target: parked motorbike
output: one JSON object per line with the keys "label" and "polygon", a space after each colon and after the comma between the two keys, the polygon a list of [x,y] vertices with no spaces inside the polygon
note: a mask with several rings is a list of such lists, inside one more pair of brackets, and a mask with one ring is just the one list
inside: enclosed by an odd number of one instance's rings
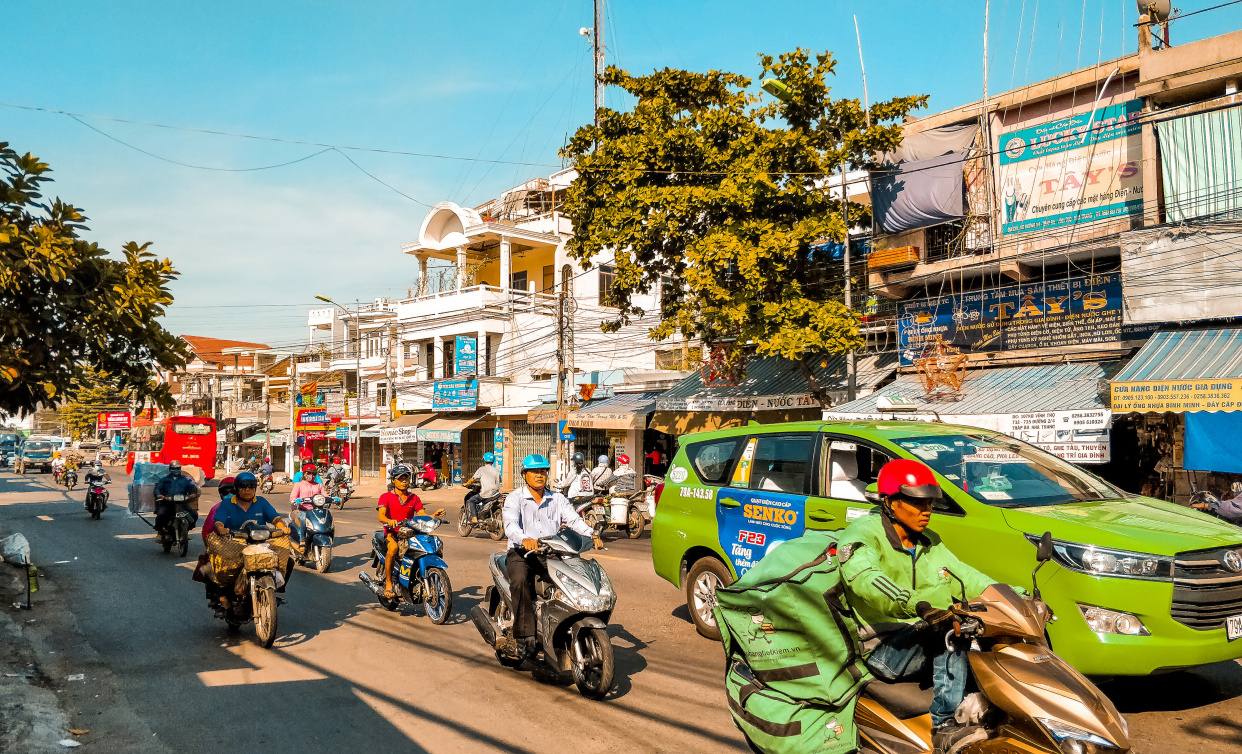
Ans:
{"label": "parked motorbike", "polygon": [[183,494],[178,494],[171,496],[160,496],[156,498],[157,505],[171,503],[175,506],[175,512],[170,524],[165,531],[157,530],[157,535],[165,553],[171,552],[175,546],[178,557],[183,557],[187,554],[189,545],[189,532],[193,527],[195,518],[189,507],[189,497]]}
{"label": "parked motorbike", "polygon": [[[613,651],[606,629],[617,598],[607,574],[597,561],[583,559],[580,554],[593,548],[592,540],[566,528],[557,534],[542,538],[536,551],[526,553],[527,557],[543,556],[546,560],[548,578],[536,576],[534,586],[536,619],[540,652],[536,659],[557,674],[570,672],[580,693],[587,698],[603,699],[611,689],[614,672]],[[495,649],[499,640],[513,638],[514,603],[505,563],[507,552],[493,554],[490,567],[494,584],[487,588],[483,604],[472,607],[470,616],[483,639]],[[523,662],[498,648],[495,655],[502,666],[518,668]]]}
{"label": "parked motorbike", "polygon": [[425,491],[438,489],[444,485],[435,468],[431,463],[425,463],[421,471],[418,476],[417,484],[420,489]]}
{"label": "parked motorbike", "polygon": [[387,541],[382,530],[373,534],[372,566],[376,576],[372,577],[364,571],[359,572],[358,577],[376,596],[385,610],[396,611],[402,601],[412,605],[421,603],[432,623],[443,624],[451,614],[452,600],[452,589],[445,562],[442,557],[442,540],[431,533],[444,522],[436,517],[418,515],[404,522],[397,529],[398,549],[393,572],[393,586],[397,596],[390,598],[383,596],[387,553]]}
{"label": "parked motorbike", "polygon": [[502,514],[506,493],[499,493],[489,498],[482,499],[478,504],[477,523],[471,523],[469,510],[464,500],[481,491],[481,485],[476,482],[467,486],[467,492],[464,499],[458,525],[459,536],[469,537],[475,527],[487,532],[493,541],[499,541],[505,538]]}
{"label": "parked motorbike", "polygon": [[292,485],[293,481],[291,477],[287,474],[283,474],[275,479],[275,483],[283,485]]}
{"label": "parked motorbike", "polygon": [[67,469],[62,472],[61,481],[63,483],[67,490],[72,490],[76,487],[77,481],[77,474],[76,470],[71,469]]}
{"label": "parked motorbike", "polygon": [[232,604],[227,610],[219,609],[216,614],[227,622],[229,633],[237,633],[242,625],[253,620],[256,626],[256,635],[263,647],[270,647],[276,637],[277,623],[277,587],[283,583],[283,577],[280,572],[278,555],[268,544],[273,529],[269,527],[255,527],[242,530],[234,530],[229,533],[238,542],[245,545],[242,551],[242,572],[238,577],[245,585],[246,589],[243,595],[237,595],[230,585],[217,585],[218,590],[227,588]]}
{"label": "parked motorbike", "polygon": [[[1056,619],[1041,599],[1035,582],[1032,599],[1023,598],[1006,585],[993,585],[974,601],[957,601],[952,610],[961,620],[961,636],[971,640],[968,660],[980,691],[969,695],[957,712],[959,722],[984,726],[988,739],[968,745],[963,751],[972,754],[1015,752],[1062,754],[1066,752],[1130,752],[1127,723],[1108,698],[1097,687],[1049,649],[1044,626]],[[899,754],[903,752],[933,750],[927,716],[933,690],[920,690],[918,681],[889,684],[877,679],[866,685],[854,714],[860,736],[860,751],[870,754]],[[1039,544],[1033,582],[1040,567],[1055,555],[1051,534],[1045,533]],[[961,581],[946,568],[946,576]]]}
{"label": "parked motorbike", "polygon": [[334,526],[330,509],[333,500],[323,495],[316,495],[310,499],[303,498],[296,501],[297,515],[291,516],[290,527],[290,538],[294,545],[292,553],[297,563],[304,565],[311,563],[317,572],[325,573],[330,569],[333,553]]}
{"label": "parked motorbike", "polygon": [[89,484],[85,502],[85,507],[93,519],[98,520],[102,512],[106,509],[109,492],[101,481],[96,481]]}

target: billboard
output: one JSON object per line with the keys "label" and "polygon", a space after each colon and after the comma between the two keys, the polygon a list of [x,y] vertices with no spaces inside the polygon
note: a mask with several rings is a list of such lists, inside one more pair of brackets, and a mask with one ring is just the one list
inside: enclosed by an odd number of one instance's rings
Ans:
{"label": "billboard", "polygon": [[1054,347],[1120,341],[1122,336],[1122,288],[1120,272],[996,288],[901,302],[899,306],[898,341],[902,365],[909,365],[921,354],[930,336],[940,335],[946,343],[967,352],[985,352]]}
{"label": "billboard", "polygon": [[471,375],[477,373],[477,338],[473,336],[456,336],[455,343],[454,373],[458,375],[466,374]]}
{"label": "billboard", "polygon": [[295,416],[295,429],[299,430],[310,429],[317,429],[315,430],[327,429],[330,423],[327,410],[320,408],[311,408],[297,408]]}
{"label": "billboard", "polygon": [[478,380],[445,380],[435,382],[433,391],[432,410],[437,411],[452,411],[473,410],[477,408],[478,396]]}
{"label": "billboard", "polygon": [[101,413],[97,414],[97,430],[126,430],[131,428],[132,416],[126,412],[113,412],[111,413]]}
{"label": "billboard", "polygon": [[1009,235],[1087,223],[1118,216],[1142,214],[1143,197],[1141,117],[1142,101],[1138,99],[1000,135],[998,180],[1001,199],[1002,234]]}

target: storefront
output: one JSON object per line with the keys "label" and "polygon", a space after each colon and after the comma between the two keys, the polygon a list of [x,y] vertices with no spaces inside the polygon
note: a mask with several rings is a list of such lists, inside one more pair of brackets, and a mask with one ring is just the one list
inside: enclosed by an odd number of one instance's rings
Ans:
{"label": "storefront", "polygon": [[394,460],[399,458],[408,463],[412,464],[418,459],[420,451],[417,435],[417,428],[435,419],[437,415],[432,413],[410,413],[400,417],[377,427],[376,443],[382,456],[378,465],[386,467]]}
{"label": "storefront", "polygon": [[1242,327],[1155,333],[1110,383],[1115,436],[1124,432],[1131,479],[1125,488],[1185,504],[1195,490],[1211,492],[1222,498],[1232,497],[1231,484],[1242,481],[1242,455],[1237,448],[1237,438],[1242,436]]}
{"label": "storefront", "polygon": [[247,456],[252,455],[257,451],[260,457],[270,457],[274,469],[284,469],[286,448],[288,441],[288,434],[281,432],[272,432],[270,440],[270,456],[266,456],[268,443],[268,433],[260,432],[246,438],[244,442]]}
{"label": "storefront", "polygon": [[583,453],[591,467],[600,455],[607,455],[615,467],[617,455],[624,453],[630,458],[630,465],[637,472],[657,473],[643,466],[644,456],[654,448],[666,448],[671,451],[673,438],[657,431],[647,432],[647,424],[656,407],[656,402],[662,393],[654,392],[620,393],[568,414],[567,425],[575,434],[574,451]]}
{"label": "storefront", "polygon": [[481,439],[479,447],[468,449],[465,442],[467,431],[476,424],[487,424],[489,429],[494,429],[496,420],[485,412],[476,411],[467,413],[450,413],[438,415],[430,421],[418,427],[416,434],[420,449],[419,467],[425,462],[431,462],[441,476],[459,485],[463,480],[464,467],[469,464],[465,457],[467,452],[481,461],[484,446]]}

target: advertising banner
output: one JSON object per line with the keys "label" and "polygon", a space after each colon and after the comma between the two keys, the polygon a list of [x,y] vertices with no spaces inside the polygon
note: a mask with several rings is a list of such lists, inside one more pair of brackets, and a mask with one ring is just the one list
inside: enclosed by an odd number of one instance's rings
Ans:
{"label": "advertising banner", "polygon": [[930,336],[940,335],[946,343],[965,352],[985,352],[1052,347],[1119,341],[1122,336],[1122,285],[1119,271],[1105,274],[998,288],[903,302],[899,305],[898,342],[902,365],[909,365],[921,354]]}
{"label": "advertising banner", "polygon": [[329,422],[328,412],[322,408],[297,408],[295,412],[295,429],[299,430],[310,429],[326,429]]}
{"label": "advertising banner", "polygon": [[478,396],[478,380],[446,380],[434,382],[432,406],[432,411],[454,411],[473,410],[477,408]]}
{"label": "advertising banner", "polygon": [[345,414],[345,398],[344,393],[338,392],[325,393],[323,404],[325,411],[331,414],[340,415]]}
{"label": "advertising banner", "polygon": [[113,413],[101,413],[97,414],[97,430],[115,430],[130,429],[132,418],[130,414],[126,412],[115,412]]}
{"label": "advertising banner", "polygon": [[378,442],[382,445],[394,445],[408,443],[414,443],[417,439],[417,428],[412,426],[405,427],[385,428],[379,430]]}
{"label": "advertising banner", "polygon": [[1242,411],[1242,378],[1187,380],[1112,382],[1111,389],[1113,410],[1121,412],[1135,411],[1143,412],[1188,411]]}
{"label": "advertising banner", "polygon": [[448,429],[417,429],[416,436],[418,441],[435,442],[461,443],[461,431]]}
{"label": "advertising banner", "polygon": [[722,488],[717,491],[707,488],[678,487],[682,496],[713,492],[717,499],[718,534],[722,545],[740,577],[772,549],[784,541],[802,536],[805,532],[804,515],[806,498],[798,495],[727,488]]}
{"label": "advertising banner", "polygon": [[477,338],[473,336],[456,336],[455,343],[455,358],[454,362],[455,374],[460,375],[468,375],[477,374]]}
{"label": "advertising banner", "polygon": [[774,410],[781,410],[793,408],[819,408],[821,404],[812,393],[762,396],[690,396],[683,398],[657,399],[657,410],[666,411],[743,412]]}
{"label": "advertising banner", "polygon": [[1002,233],[1008,235],[1087,223],[1118,216],[1141,214],[1143,201],[1141,116],[1142,101],[1137,99],[1032,127],[1001,134],[998,178],[1002,213]]}
{"label": "advertising banner", "polygon": [[498,425],[494,430],[494,436],[493,453],[495,457],[495,467],[501,471],[503,478],[504,462],[505,455],[504,448],[504,429]]}

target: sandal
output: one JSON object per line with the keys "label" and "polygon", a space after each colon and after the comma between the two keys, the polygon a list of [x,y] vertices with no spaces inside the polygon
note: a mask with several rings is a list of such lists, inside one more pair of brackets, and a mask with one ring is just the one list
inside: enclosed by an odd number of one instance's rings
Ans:
{"label": "sandal", "polygon": [[394,589],[390,588],[384,590],[383,595],[384,599],[395,599],[396,593]]}

